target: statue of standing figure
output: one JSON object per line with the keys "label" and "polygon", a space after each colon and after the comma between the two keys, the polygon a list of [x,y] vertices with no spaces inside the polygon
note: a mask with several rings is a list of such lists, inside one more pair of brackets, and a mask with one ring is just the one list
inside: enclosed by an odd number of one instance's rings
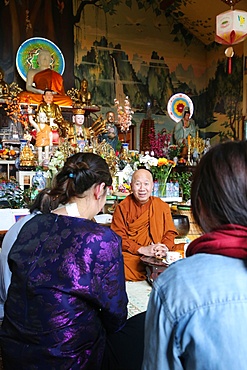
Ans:
{"label": "statue of standing figure", "polygon": [[99,137],[100,142],[101,141],[104,140],[109,144],[111,145],[115,152],[117,149],[118,141],[118,130],[115,124],[115,113],[112,111],[108,111],[106,114],[106,119],[105,124],[106,128],[106,132]]}
{"label": "statue of standing figure", "polygon": [[43,163],[43,148],[44,150],[44,160],[47,161],[49,160],[50,149],[52,146],[52,134],[50,125],[47,122],[47,117],[45,113],[40,111],[37,115],[36,122],[34,119],[32,115],[32,108],[28,106],[29,121],[32,126],[36,129],[36,141],[35,146],[37,147],[38,155],[38,165],[42,165]]}

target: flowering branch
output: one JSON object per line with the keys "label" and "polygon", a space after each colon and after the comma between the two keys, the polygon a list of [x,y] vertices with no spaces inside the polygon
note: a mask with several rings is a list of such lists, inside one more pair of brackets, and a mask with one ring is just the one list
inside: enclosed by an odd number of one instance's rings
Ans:
{"label": "flowering branch", "polygon": [[120,128],[121,132],[125,133],[126,134],[132,124],[132,116],[134,112],[133,112],[131,107],[130,104],[128,96],[127,95],[124,101],[124,106],[122,107],[117,99],[114,99],[115,106],[117,107],[118,120],[118,124]]}

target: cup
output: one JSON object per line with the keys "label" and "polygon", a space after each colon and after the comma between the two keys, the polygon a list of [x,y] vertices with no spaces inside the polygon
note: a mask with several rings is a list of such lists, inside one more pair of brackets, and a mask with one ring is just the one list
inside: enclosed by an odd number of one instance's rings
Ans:
{"label": "cup", "polygon": [[178,260],[182,258],[182,256],[179,252],[173,251],[169,251],[166,253],[165,262],[168,264],[170,264],[177,261]]}

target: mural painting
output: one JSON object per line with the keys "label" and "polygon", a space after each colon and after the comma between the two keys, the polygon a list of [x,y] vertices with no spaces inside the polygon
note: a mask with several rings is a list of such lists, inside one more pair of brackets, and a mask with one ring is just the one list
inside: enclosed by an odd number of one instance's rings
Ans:
{"label": "mural painting", "polygon": [[[103,107],[112,107],[115,97],[123,102],[124,96],[128,95],[137,116],[137,112],[145,114],[149,103],[155,120],[160,123],[160,129],[166,127],[168,131],[173,129],[174,123],[167,114],[167,102],[172,95],[179,92],[185,93],[192,99],[194,106],[194,119],[203,136],[220,140],[228,136],[237,138],[239,134],[238,129],[239,123],[242,117],[241,107],[242,99],[242,47],[238,48],[240,53],[233,58],[233,70],[230,76],[227,70],[227,59],[222,46],[215,43],[207,47],[195,37],[189,41],[187,36],[175,33],[168,18],[163,14],[157,15],[150,9],[140,9],[133,1],[131,9],[123,3],[116,7],[116,14],[111,15],[93,7],[85,7],[79,23],[75,30],[75,82],[77,86],[82,78],[86,78],[89,82],[89,87],[95,102]],[[78,6],[77,0],[74,7]]]}

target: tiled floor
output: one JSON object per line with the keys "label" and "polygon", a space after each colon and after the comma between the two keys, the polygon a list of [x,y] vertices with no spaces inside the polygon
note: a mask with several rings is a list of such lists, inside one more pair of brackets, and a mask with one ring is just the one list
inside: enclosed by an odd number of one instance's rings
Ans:
{"label": "tiled floor", "polygon": [[151,287],[147,282],[148,281],[143,281],[133,282],[127,281],[126,284],[126,289],[129,300],[128,309],[128,317],[131,317],[141,312],[142,312],[146,311],[150,294],[152,288]]}

